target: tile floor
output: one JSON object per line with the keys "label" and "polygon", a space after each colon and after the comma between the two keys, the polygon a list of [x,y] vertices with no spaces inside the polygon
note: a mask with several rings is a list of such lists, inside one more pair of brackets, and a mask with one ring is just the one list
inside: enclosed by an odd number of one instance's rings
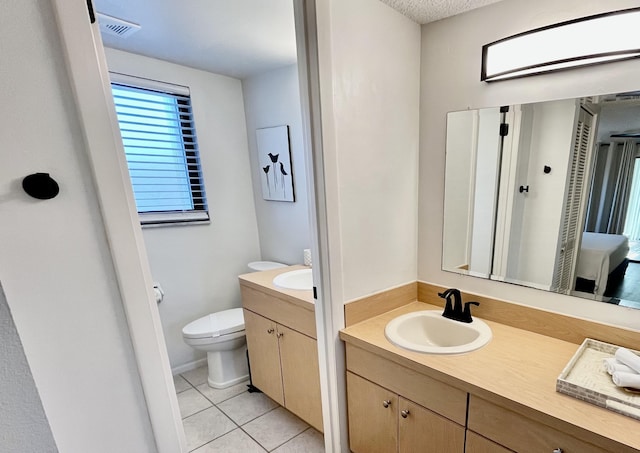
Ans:
{"label": "tile floor", "polygon": [[213,389],[207,385],[207,367],[203,367],[173,376],[189,452],[200,453],[262,453],[266,452],[283,453],[325,453],[323,435],[261,393],[247,393],[246,382],[224,389]]}

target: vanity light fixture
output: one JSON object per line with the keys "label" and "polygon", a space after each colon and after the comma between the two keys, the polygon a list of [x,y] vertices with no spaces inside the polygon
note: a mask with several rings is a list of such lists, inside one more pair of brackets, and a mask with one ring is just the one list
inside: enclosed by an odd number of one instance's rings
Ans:
{"label": "vanity light fixture", "polygon": [[630,8],[581,18],[543,27],[518,34],[482,46],[482,58],[481,81],[489,82],[533,75],[572,68],[640,57],[640,8]]}

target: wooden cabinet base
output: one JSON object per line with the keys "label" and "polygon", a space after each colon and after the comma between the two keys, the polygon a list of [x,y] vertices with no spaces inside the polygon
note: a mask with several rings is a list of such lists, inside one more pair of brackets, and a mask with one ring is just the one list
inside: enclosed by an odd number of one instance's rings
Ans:
{"label": "wooden cabinet base", "polygon": [[[275,401],[296,415],[319,431],[323,432],[323,425],[321,401],[317,341],[308,334],[315,334],[315,325],[312,312],[262,292],[242,286],[245,326],[252,380],[253,385]],[[304,333],[287,326],[282,321],[303,329]]]}
{"label": "wooden cabinet base", "polygon": [[351,372],[347,372],[347,392],[349,419],[349,437],[350,449],[355,453],[411,453],[415,452],[434,453],[464,453],[465,428],[387,389],[365,379]]}
{"label": "wooden cabinet base", "polygon": [[247,340],[247,344],[250,345],[249,353],[249,357],[251,368],[252,383],[263,392],[280,405],[284,405],[284,397],[278,345],[278,340],[276,336],[276,323],[268,319],[258,315],[248,310],[244,310],[245,329]]}

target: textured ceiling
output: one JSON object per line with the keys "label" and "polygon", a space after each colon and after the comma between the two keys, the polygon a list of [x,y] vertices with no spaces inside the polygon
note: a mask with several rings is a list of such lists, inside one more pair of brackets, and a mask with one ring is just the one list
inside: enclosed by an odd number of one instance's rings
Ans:
{"label": "textured ceiling", "polygon": [[[295,63],[296,59],[295,31],[293,13],[293,0],[94,0],[95,9],[102,13],[141,25],[141,30],[126,38],[103,34],[103,41],[106,46],[232,77],[243,78]],[[498,0],[380,0],[421,24],[467,11]]]}
{"label": "textured ceiling", "polygon": [[420,24],[424,24],[455,15],[477,8],[501,1],[499,0],[380,0],[416,22]]}

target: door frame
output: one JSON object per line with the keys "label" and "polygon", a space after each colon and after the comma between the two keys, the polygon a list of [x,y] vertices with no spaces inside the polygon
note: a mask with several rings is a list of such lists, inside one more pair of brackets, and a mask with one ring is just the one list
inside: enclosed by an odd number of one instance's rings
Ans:
{"label": "door frame", "polygon": [[82,0],[52,0],[65,57],[68,74],[74,97],[89,165],[91,170],[122,301],[126,316],[142,388],[158,453],[173,453],[186,451],[186,443],[162,328],[153,290],[153,283],[134,198],[114,107],[105,55],[98,23],[90,23],[86,2]]}
{"label": "door frame", "polygon": [[[158,452],[163,453],[186,452],[186,443],[160,318],[152,287],[153,283],[134,198],[112,98],[106,59],[98,23],[90,23],[86,2],[82,0],[52,0],[80,122],[88,160],[91,169],[129,329],[140,379]],[[316,0],[293,0],[298,52],[298,62],[308,180],[311,227],[311,247],[314,258],[313,275],[317,286],[316,315],[325,443],[327,451],[347,451],[344,348],[338,336],[339,330],[344,327],[344,314],[340,294],[340,270],[333,259],[335,280],[330,280],[329,229],[327,215],[327,192],[324,177],[322,114],[319,101],[330,94],[320,92],[320,80],[326,81],[327,73],[321,73],[320,62],[330,58],[326,53],[328,33],[318,36]],[[328,17],[329,2],[320,2],[321,16]]]}

